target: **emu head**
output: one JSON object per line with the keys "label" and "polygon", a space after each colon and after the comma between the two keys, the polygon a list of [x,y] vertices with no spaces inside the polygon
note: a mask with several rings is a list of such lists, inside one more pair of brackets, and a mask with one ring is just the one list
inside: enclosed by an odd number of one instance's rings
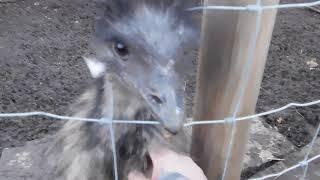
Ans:
{"label": "emu head", "polygon": [[123,82],[142,97],[148,105],[153,113],[155,119],[159,121],[169,132],[176,133],[182,127],[185,114],[184,93],[184,85],[185,85],[183,73],[178,69],[183,69],[182,66],[188,59],[190,62],[190,56],[187,55],[190,50],[194,50],[196,47],[197,34],[193,27],[190,13],[185,10],[189,6],[181,0],[100,0],[98,3],[103,12],[98,18],[96,26],[96,31],[92,45],[96,53],[96,58],[87,59],[87,64],[96,70],[91,71],[95,77],[103,76],[105,72],[116,74]]}

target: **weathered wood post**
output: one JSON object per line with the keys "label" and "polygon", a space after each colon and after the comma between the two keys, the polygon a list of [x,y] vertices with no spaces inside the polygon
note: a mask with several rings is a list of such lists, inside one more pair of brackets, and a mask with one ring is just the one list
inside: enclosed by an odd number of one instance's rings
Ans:
{"label": "weathered wood post", "polygon": [[[195,120],[200,120],[223,119],[227,117],[231,117],[235,109],[235,99],[239,92],[243,77],[244,65],[248,58],[248,50],[252,34],[255,30],[257,12],[240,11],[208,10],[203,14],[200,56],[198,71],[197,93],[196,93],[194,117]],[[205,172],[209,180],[216,180],[221,179],[227,152],[227,147],[230,140],[230,126],[220,125],[198,125],[193,127],[193,131],[192,154],[194,158]],[[254,113],[264,69],[274,24],[276,15],[276,10],[265,10],[261,15],[261,24],[257,41],[254,51],[254,61],[253,66],[250,71],[250,77],[245,89],[245,92],[237,116],[242,116],[249,115]],[[248,121],[237,122],[235,127],[236,131],[234,142],[232,146],[231,157],[229,161],[225,180],[235,180],[240,179],[243,158],[247,141],[250,122]],[[213,0],[205,0],[206,5],[239,5],[256,4],[255,0]],[[262,0],[263,5],[277,4],[279,0]]]}

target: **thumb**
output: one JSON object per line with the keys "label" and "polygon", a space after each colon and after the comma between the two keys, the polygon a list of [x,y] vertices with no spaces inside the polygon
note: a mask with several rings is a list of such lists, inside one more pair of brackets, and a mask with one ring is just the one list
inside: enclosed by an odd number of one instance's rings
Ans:
{"label": "thumb", "polygon": [[179,155],[175,152],[169,149],[168,148],[155,146],[156,147],[153,147],[149,148],[149,154],[151,159],[154,164],[154,166],[157,162],[161,162],[163,159],[167,159],[167,157],[174,157]]}
{"label": "thumb", "polygon": [[150,180],[148,179],[141,173],[136,171],[131,171],[133,172],[130,172],[128,176],[128,180]]}

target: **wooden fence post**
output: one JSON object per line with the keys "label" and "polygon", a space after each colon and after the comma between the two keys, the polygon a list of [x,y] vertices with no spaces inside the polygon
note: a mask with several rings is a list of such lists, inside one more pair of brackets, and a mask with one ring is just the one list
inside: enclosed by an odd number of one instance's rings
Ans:
{"label": "wooden fence post", "polygon": [[[195,102],[194,119],[199,120],[223,119],[231,116],[235,109],[235,99],[239,92],[243,71],[243,67],[248,58],[248,50],[250,39],[255,30],[257,12],[238,11],[208,10],[203,14],[200,56],[200,60],[198,70],[198,75],[197,90]],[[230,139],[229,135],[231,128],[222,124],[217,125],[201,125],[193,126],[192,156],[204,171],[209,180],[216,180],[221,179],[227,152],[227,146]],[[264,69],[276,15],[277,10],[265,10],[261,16],[261,25],[254,55],[254,63],[250,72],[250,77],[245,90],[240,109],[237,116],[242,116],[254,114]],[[237,122],[234,143],[232,147],[231,155],[225,180],[236,180],[240,179],[243,158],[248,137],[249,125],[249,121]],[[239,5],[256,4],[255,0],[214,0],[205,0],[205,5]],[[263,5],[277,4],[279,0],[262,0]]]}

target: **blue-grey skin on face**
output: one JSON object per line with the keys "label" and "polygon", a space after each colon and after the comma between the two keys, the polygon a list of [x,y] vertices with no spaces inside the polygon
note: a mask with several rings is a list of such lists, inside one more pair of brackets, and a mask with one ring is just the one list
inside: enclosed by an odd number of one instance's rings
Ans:
{"label": "blue-grey skin on face", "polygon": [[131,86],[133,91],[137,91],[143,98],[149,106],[154,114],[154,118],[163,124],[168,131],[175,133],[181,129],[185,118],[184,91],[184,78],[182,72],[178,71],[180,64],[183,64],[186,59],[185,54],[194,47],[197,36],[188,19],[189,12],[185,11],[186,6],[180,1],[166,0],[162,1],[152,0],[145,1],[141,0],[131,1],[118,0],[116,1],[103,1],[102,4],[105,8],[102,15],[98,19],[93,47],[96,51],[96,59],[106,68],[100,68],[110,73],[111,72],[117,75],[129,86]]}

